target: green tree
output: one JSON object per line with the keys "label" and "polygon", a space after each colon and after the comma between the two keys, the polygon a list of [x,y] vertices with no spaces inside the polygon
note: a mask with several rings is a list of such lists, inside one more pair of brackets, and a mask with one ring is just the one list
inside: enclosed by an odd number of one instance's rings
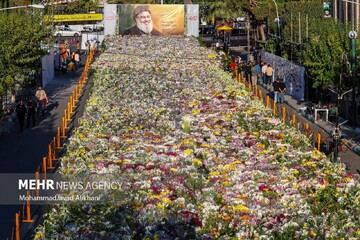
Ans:
{"label": "green tree", "polygon": [[350,28],[345,24],[329,19],[323,18],[323,3],[316,0],[310,0],[308,1],[290,1],[286,2],[280,12],[280,15],[285,18],[286,23],[283,27],[283,35],[282,48],[285,52],[284,57],[292,60],[296,60],[301,64],[305,66],[308,77],[313,83],[314,88],[326,89],[330,86],[338,84],[342,67],[342,54],[346,53],[350,53],[350,42],[346,34]]}
{"label": "green tree", "polygon": [[0,96],[4,96],[7,90],[11,90],[14,86],[15,80],[16,78],[23,79],[25,75],[31,71],[42,67],[39,64],[41,58],[46,52],[41,48],[40,44],[47,34],[46,30],[41,25],[42,16],[36,10],[32,10],[16,9],[18,10],[4,11],[0,11],[0,37],[2,40],[2,46],[0,49]]}
{"label": "green tree", "polygon": [[93,12],[97,12],[99,8],[99,0],[79,0],[75,1],[64,4],[55,5],[53,6],[54,10],[54,14],[77,14]]}
{"label": "green tree", "polygon": [[319,88],[326,89],[332,85],[338,85],[343,62],[342,59],[342,55],[350,52],[350,42],[347,36],[346,27],[342,24],[329,19],[312,23],[308,41],[304,42],[304,50],[301,57],[304,65],[307,70],[308,76],[312,79],[314,88]]}

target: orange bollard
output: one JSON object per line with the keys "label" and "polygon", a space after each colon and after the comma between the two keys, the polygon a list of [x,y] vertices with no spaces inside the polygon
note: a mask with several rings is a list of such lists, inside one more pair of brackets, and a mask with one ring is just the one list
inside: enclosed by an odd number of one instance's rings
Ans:
{"label": "orange bollard", "polygon": [[270,98],[267,94],[266,99],[266,107],[269,107],[270,105]]}
{"label": "orange bollard", "polygon": [[56,155],[56,137],[53,137],[53,141],[51,142],[52,146],[52,152],[53,160],[57,160]]}
{"label": "orange bollard", "polygon": [[263,97],[262,92],[259,88],[259,97],[263,104]]}
{"label": "orange bollard", "polygon": [[273,101],[273,115],[275,116],[277,112],[276,101]]}
{"label": "orange bollard", "polygon": [[15,231],[15,238],[16,240],[20,240],[20,218],[19,213],[16,213],[15,218],[15,226],[16,224]]}
{"label": "orange bollard", "polygon": [[51,170],[56,169],[53,166],[53,162],[54,158],[53,153],[52,146],[50,143],[48,146],[48,156],[43,158],[45,158],[45,162],[47,158],[48,160],[47,169]]}
{"label": "orange bollard", "polygon": [[36,196],[39,197],[39,192],[38,183],[40,179],[39,170],[37,170],[35,174],[36,186]]}
{"label": "orange bollard", "polygon": [[57,143],[56,149],[62,149],[61,144],[61,127],[58,127],[57,135],[56,140],[56,145]]}
{"label": "orange bollard", "polygon": [[286,107],[283,106],[282,109],[282,120],[284,124],[286,120]]}
{"label": "orange bollard", "polygon": [[76,103],[77,101],[75,97],[75,91],[73,91],[71,97],[72,104],[72,108],[75,109],[76,107]]}
{"label": "orange bollard", "polygon": [[68,113],[69,117],[68,115],[68,119],[71,119],[71,114],[73,114],[72,105],[71,107],[71,102],[69,101],[67,105]]}
{"label": "orange bollard", "polygon": [[296,115],[294,114],[292,118],[293,126],[296,127]]}
{"label": "orange bollard", "polygon": [[76,85],[75,90],[75,100],[78,101],[78,85]]}
{"label": "orange bollard", "polygon": [[30,198],[29,200],[30,195],[30,191],[27,191],[27,195],[28,199],[26,205],[26,219],[22,221],[24,222],[29,223],[35,222],[35,220],[32,220],[31,217]]}
{"label": "orange bollard", "polygon": [[305,133],[306,137],[309,137],[309,125],[307,122],[305,125]]}
{"label": "orange bollard", "polygon": [[321,135],[322,134],[318,133],[317,138],[318,142],[317,140],[317,147],[320,152],[321,140]]}
{"label": "orange bollard", "polygon": [[42,166],[43,166],[44,179],[46,180],[47,165],[47,157],[43,157],[43,162]]}

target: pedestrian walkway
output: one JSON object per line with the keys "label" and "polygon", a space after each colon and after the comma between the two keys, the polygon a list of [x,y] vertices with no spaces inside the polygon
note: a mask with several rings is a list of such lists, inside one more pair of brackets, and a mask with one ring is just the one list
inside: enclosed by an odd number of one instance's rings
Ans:
{"label": "pedestrian walkway", "polygon": [[[340,162],[345,164],[346,169],[349,173],[356,174],[360,174],[360,133],[350,126],[344,121],[342,121],[343,125],[341,127],[342,137],[343,146],[341,151],[339,151]],[[320,133],[325,143],[326,142],[330,142],[332,138],[331,133],[335,128],[335,122],[326,122],[326,118],[320,118],[315,120],[314,116],[307,114],[303,110],[309,105],[305,102],[300,102],[294,98],[289,95],[285,95],[285,104],[281,104],[287,107],[287,112],[293,111],[292,112],[297,115],[297,119],[301,119],[301,121],[308,123],[311,129],[315,134]],[[266,85],[260,84],[259,87],[263,92],[264,96],[268,95],[273,98],[272,87]]]}
{"label": "pedestrian walkway", "polygon": [[[34,173],[41,163],[43,156],[47,156],[48,146],[57,132],[57,128],[61,123],[62,117],[70,97],[76,86],[82,73],[82,68],[74,72],[68,72],[64,75],[62,72],[56,73],[55,77],[44,89],[48,96],[49,102],[44,116],[36,116],[36,126],[32,128],[25,128],[21,134],[15,114],[9,117],[4,127],[4,133],[0,138],[0,173]],[[0,205],[0,239],[11,239],[11,231],[14,226],[14,222],[10,221],[15,218],[15,213],[20,211],[21,206],[8,206]]]}

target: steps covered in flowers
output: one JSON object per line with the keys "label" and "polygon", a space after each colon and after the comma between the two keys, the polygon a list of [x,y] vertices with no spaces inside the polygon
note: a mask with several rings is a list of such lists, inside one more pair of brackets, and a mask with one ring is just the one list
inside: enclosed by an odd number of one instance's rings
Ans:
{"label": "steps covered in flowers", "polygon": [[213,51],[199,46],[195,38],[172,36],[155,37],[143,36],[108,37],[105,42],[107,49],[92,65],[95,73],[93,90],[78,128],[69,142],[66,155],[62,158],[59,172],[65,175],[80,173],[91,174],[110,174],[122,180],[121,197],[117,201],[99,204],[62,204],[54,206],[45,216],[46,221],[37,228],[35,239],[265,239],[356,239],[360,237],[360,198],[359,183],[340,166],[329,162],[324,155],[313,148],[306,137],[271,115],[271,110],[265,108],[258,100],[251,99],[245,87],[221,70],[221,63]]}

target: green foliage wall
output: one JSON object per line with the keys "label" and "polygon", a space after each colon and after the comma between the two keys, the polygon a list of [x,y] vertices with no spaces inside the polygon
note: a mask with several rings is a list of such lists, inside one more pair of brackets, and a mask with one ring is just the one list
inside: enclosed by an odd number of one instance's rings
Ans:
{"label": "green foliage wall", "polygon": [[40,42],[46,37],[46,32],[41,24],[41,16],[38,12],[20,9],[16,10],[4,11],[0,11],[0,39],[2,39],[0,50],[0,95],[4,95],[6,91],[14,87],[14,80],[16,76],[20,77],[24,74],[39,67],[40,58],[45,54],[45,51],[40,48]]}

